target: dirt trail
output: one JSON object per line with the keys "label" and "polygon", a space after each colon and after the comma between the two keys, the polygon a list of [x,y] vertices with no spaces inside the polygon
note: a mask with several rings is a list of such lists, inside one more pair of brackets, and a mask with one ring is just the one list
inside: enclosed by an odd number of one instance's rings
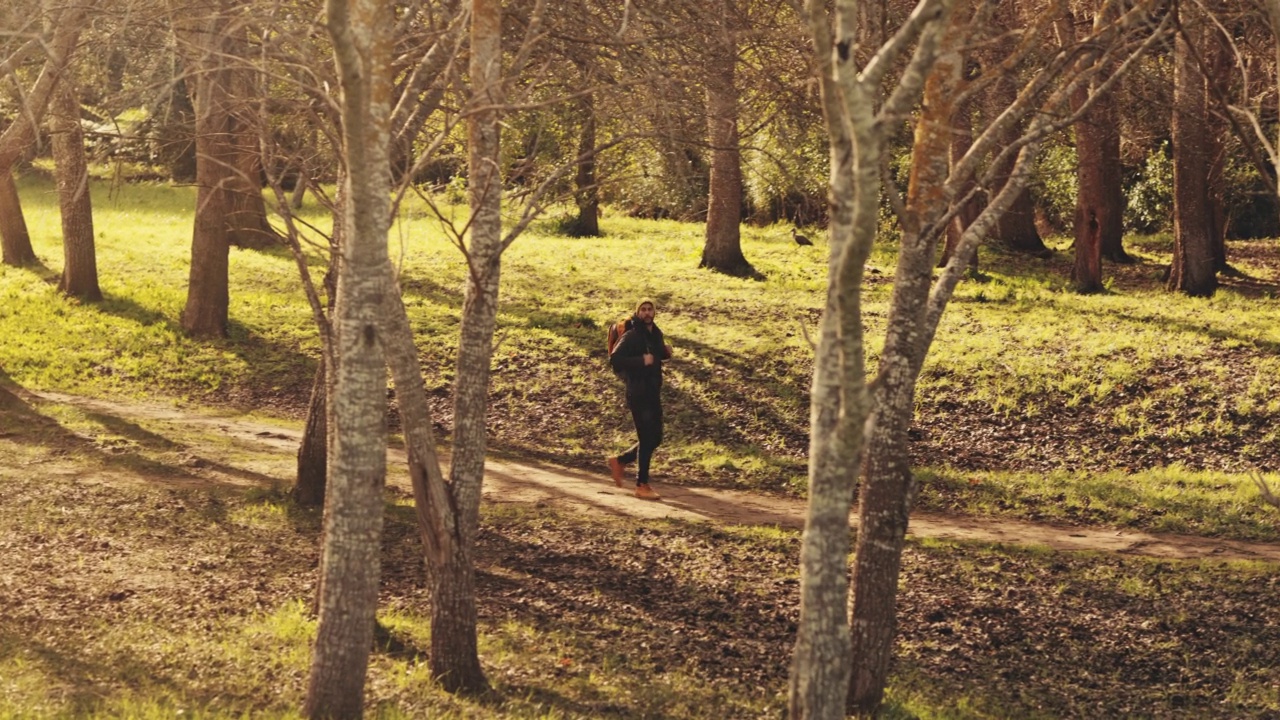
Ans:
{"label": "dirt trail", "polygon": [[[615,488],[602,461],[600,473],[493,458],[487,463],[484,500],[493,503],[531,503],[604,516],[614,515],[656,519],[662,518],[746,525],[767,525],[801,529],[806,505],[801,500],[759,495],[743,491],[654,485],[664,495],[661,502],[638,500],[629,489]],[[1061,551],[1097,551],[1181,559],[1257,560],[1280,563],[1280,544],[1258,543],[1100,527],[1059,526],[1012,520],[917,512],[911,516],[908,534],[917,537],[1042,546]],[[222,483],[251,482],[254,476],[270,475],[285,480],[291,470],[301,432],[238,414],[215,415],[150,404],[128,404],[54,393],[28,393],[32,400],[70,405],[123,419],[148,419],[213,428],[230,437],[269,450],[276,460],[271,467],[245,467],[246,474],[228,476],[217,469],[222,463],[204,467],[201,475]],[[389,452],[397,470],[404,467],[404,452],[394,449]],[[390,482],[408,488],[405,473],[392,471]],[[850,522],[856,526],[856,507]],[[213,449],[199,449],[202,455]]]}

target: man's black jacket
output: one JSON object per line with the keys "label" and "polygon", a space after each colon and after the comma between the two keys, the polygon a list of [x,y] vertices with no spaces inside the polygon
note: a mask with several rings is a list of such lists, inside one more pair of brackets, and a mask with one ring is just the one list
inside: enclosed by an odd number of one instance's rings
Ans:
{"label": "man's black jacket", "polygon": [[[626,386],[626,395],[628,402],[659,402],[662,383],[662,363],[670,357],[665,346],[663,334],[655,323],[651,328],[638,318],[633,318],[627,330],[619,339],[610,357],[611,366],[624,375]],[[654,364],[645,367],[643,359],[643,354],[653,354]]]}

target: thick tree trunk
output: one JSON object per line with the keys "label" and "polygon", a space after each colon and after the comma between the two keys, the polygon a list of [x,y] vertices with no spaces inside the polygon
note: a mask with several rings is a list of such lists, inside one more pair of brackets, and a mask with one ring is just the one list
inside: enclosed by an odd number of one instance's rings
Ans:
{"label": "thick tree trunk", "polygon": [[[457,543],[446,563],[431,566],[429,571],[430,585],[432,592],[432,628],[430,654],[430,664],[432,673],[447,692],[472,693],[482,691],[488,686],[478,659],[476,624],[477,616],[475,593],[474,566],[470,548]],[[446,631],[438,633],[437,627]]]}
{"label": "thick tree trunk", "polygon": [[1131,265],[1135,260],[1125,250],[1123,244],[1123,217],[1125,199],[1122,182],[1123,174],[1119,116],[1114,93],[1109,93],[1097,100],[1094,110],[1089,114],[1094,118],[1092,136],[1096,145],[1095,154],[1096,174],[1090,184],[1094,189],[1090,191],[1088,203],[1097,208],[1093,215],[1098,220],[1102,258],[1111,262]]}
{"label": "thick tree trunk", "polygon": [[233,131],[226,49],[228,45],[226,9],[220,5],[200,10],[211,14],[195,18],[181,32],[201,54],[194,64],[194,103],[196,110],[197,195],[187,298],[181,318],[183,329],[195,337],[226,337],[229,309],[229,249],[231,239],[227,219],[234,207],[232,192],[237,155],[228,140]]}
{"label": "thick tree trunk", "polygon": [[1175,244],[1168,288],[1193,296],[1212,296],[1217,286],[1213,245],[1211,233],[1212,217],[1207,180],[1211,163],[1204,144],[1207,130],[1206,114],[1208,109],[1205,79],[1199,69],[1188,42],[1201,36],[1200,24],[1188,22],[1189,9],[1184,6],[1181,10],[1184,31],[1177,34],[1174,57],[1174,104],[1172,126],[1172,139],[1174,154],[1174,226]]}
{"label": "thick tree trunk", "polygon": [[80,105],[74,85],[68,79],[64,79],[57,94],[53,111],[53,145],[63,233],[64,265],[59,287],[62,292],[90,301],[96,301],[102,298],[98,280],[88,171],[82,129],[80,123]]}
{"label": "thick tree trunk", "polygon": [[19,267],[35,264],[38,260],[30,241],[29,232],[26,225],[17,188],[11,170],[3,169],[0,172],[0,240],[3,246],[3,263],[10,266]]}
{"label": "thick tree trunk", "polygon": [[575,201],[578,211],[570,234],[575,237],[600,237],[599,222],[600,206],[594,152],[596,137],[595,95],[589,94],[581,98],[578,105],[582,125],[580,131],[578,148],[580,160],[577,169],[575,181]]}
{"label": "thick tree trunk", "polygon": [[[256,125],[264,119],[256,117],[256,108],[248,102],[263,95],[255,77],[257,70],[241,64],[228,69],[229,94],[233,104],[229,123],[231,131],[226,140],[231,146],[228,153],[235,158],[234,170],[229,177],[230,206],[228,217],[230,243],[238,247],[259,249],[271,246],[278,238],[268,222],[265,201],[262,194],[263,172],[259,143],[260,131]],[[248,52],[246,44],[238,39],[233,42],[231,50],[240,56]]]}
{"label": "thick tree trunk", "polygon": [[24,266],[37,262],[22,212],[20,199],[12,176],[14,165],[35,138],[37,127],[56,91],[60,77],[69,62],[79,37],[84,17],[83,8],[69,7],[61,12],[55,24],[55,30],[48,47],[48,56],[38,77],[30,91],[25,95],[23,108],[0,136],[0,242],[3,263],[12,266]]}
{"label": "thick tree trunk", "polygon": [[[1077,196],[1074,223],[1075,256],[1071,278],[1077,293],[1095,293],[1103,290],[1101,261],[1103,225],[1108,213],[1116,210],[1106,206],[1107,198],[1103,197],[1103,175],[1109,168],[1104,167],[1102,154],[1103,134],[1108,131],[1100,124],[1108,119],[1095,110],[1087,112],[1075,126],[1078,162],[1077,169]],[[1083,103],[1087,91],[1082,90],[1077,99],[1077,106]]]}
{"label": "thick tree trunk", "polygon": [[[1034,205],[1029,191],[1024,189],[1017,196],[1008,212],[998,219],[995,228],[995,238],[1005,247],[1012,251],[1047,257],[1050,253],[1040,236],[1034,222]],[[1006,75],[996,81],[993,91],[989,95],[989,102],[986,114],[989,118],[996,118],[1002,110],[1014,102],[1018,93],[1015,76]],[[1011,156],[998,165],[992,184],[992,195],[999,193],[1006,183],[1015,161]],[[1007,127],[999,145],[1003,147],[1015,142],[1024,132],[1025,124],[1017,123]],[[1001,41],[1011,45],[1012,39]]]}
{"label": "thick tree trunk", "polygon": [[381,322],[386,295],[393,290],[387,272],[387,234],[390,224],[390,185],[389,130],[393,12],[390,5],[372,1],[328,0],[328,24],[341,77],[343,128],[349,210],[345,212],[333,329],[336,362],[331,416],[334,424],[325,515],[325,536],[319,588],[319,619],[304,711],[307,717],[359,718],[363,708],[363,690],[372,643],[379,582],[387,433],[385,423],[386,360]]}
{"label": "thick tree trunk", "polygon": [[1218,32],[1208,32],[1203,37],[1204,45],[1203,56],[1208,74],[1206,78],[1206,95],[1204,149],[1208,162],[1208,170],[1206,180],[1209,213],[1207,230],[1213,254],[1215,272],[1221,272],[1229,269],[1226,252],[1227,221],[1225,196],[1226,192],[1226,148],[1223,140],[1231,131],[1228,123],[1212,106],[1207,83],[1217,83],[1221,77],[1229,77],[1232,71],[1229,53]]}
{"label": "thick tree trunk", "polygon": [[710,46],[705,64],[708,123],[708,140],[711,147],[711,163],[705,243],[700,266],[732,275],[747,276],[754,273],[754,269],[742,253],[740,235],[743,194],[738,130],[737,126],[739,94],[735,84],[737,48],[733,25],[736,12],[734,0],[718,0],[711,9],[719,25],[712,30],[713,41]]}

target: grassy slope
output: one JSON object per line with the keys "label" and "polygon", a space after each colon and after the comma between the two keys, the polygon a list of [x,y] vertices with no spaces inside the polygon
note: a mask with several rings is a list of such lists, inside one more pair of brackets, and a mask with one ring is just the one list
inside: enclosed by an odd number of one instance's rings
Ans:
{"label": "grassy slope", "polygon": [[[963,283],[940,329],[920,386],[917,462],[927,480],[921,503],[934,509],[1111,523],[1249,538],[1276,538],[1275,520],[1258,507],[1242,471],[1248,462],[1273,471],[1280,463],[1280,307],[1275,242],[1235,245],[1232,256],[1249,277],[1207,301],[1168,295],[1156,279],[1168,239],[1132,240],[1144,264],[1115,271],[1114,293],[1081,298],[1064,290],[1065,253],[1047,263],[987,253],[985,279]],[[678,357],[669,372],[667,440],[658,457],[659,480],[803,492],[811,355],[800,327],[816,328],[826,273],[822,248],[796,248],[779,228],[744,228],[744,251],[768,280],[740,280],[699,271],[700,225],[605,217],[606,238],[573,240],[553,236],[547,220],[518,240],[504,260],[491,422],[496,449],[589,467],[630,440],[630,426],[602,350],[604,325],[626,314],[639,297],[652,296]],[[61,299],[47,281],[60,268],[55,197],[47,182],[28,178],[22,187],[29,225],[47,270],[0,272],[0,369],[20,385],[97,394],[154,395],[255,407],[297,417],[306,402],[317,342],[290,257],[283,253],[232,252],[232,335],[226,342],[198,343],[183,338],[175,322],[182,306],[189,253],[191,189],[148,186],[94,187],[100,274],[108,300],[96,308]],[[393,240],[438,417],[448,426],[448,391],[463,279],[460,256],[434,224],[412,207]],[[886,319],[892,259],[887,245],[874,255],[866,304],[873,359]]]}

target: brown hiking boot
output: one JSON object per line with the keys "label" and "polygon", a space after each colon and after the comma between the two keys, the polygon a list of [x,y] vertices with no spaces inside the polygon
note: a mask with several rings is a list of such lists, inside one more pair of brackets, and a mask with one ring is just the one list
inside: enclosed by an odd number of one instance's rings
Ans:
{"label": "brown hiking boot", "polygon": [[623,466],[617,457],[609,456],[607,460],[615,486],[619,487],[623,486],[624,477]]}
{"label": "brown hiking boot", "polygon": [[635,495],[637,498],[656,501],[661,500],[661,496],[647,483],[637,484],[635,491]]}

